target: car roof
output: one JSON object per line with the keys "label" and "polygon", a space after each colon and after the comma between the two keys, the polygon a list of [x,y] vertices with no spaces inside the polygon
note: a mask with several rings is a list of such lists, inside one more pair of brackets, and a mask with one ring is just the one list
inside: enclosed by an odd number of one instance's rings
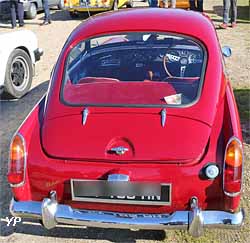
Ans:
{"label": "car roof", "polygon": [[147,8],[135,8],[133,9],[127,9],[103,13],[89,18],[78,26],[72,33],[68,41],[71,42],[79,41],[96,35],[125,31],[129,32],[136,31],[145,31],[168,32],[178,33],[195,37],[206,43],[206,41],[210,38],[214,39],[215,35],[215,30],[213,25],[209,18],[203,14],[197,12],[178,9]]}
{"label": "car roof", "polygon": [[[224,96],[226,81],[223,72],[221,49],[218,40],[215,29],[209,18],[200,13],[178,9],[142,8],[135,9],[123,10],[101,14],[86,20],[75,29],[67,40],[60,55],[54,70],[51,83],[48,101],[50,103],[47,115],[51,118],[61,114],[62,110],[67,110],[71,112],[72,107],[68,107],[60,102],[60,94],[65,68],[65,63],[69,54],[74,46],[86,39],[91,37],[110,33],[139,31],[148,32],[165,32],[178,33],[199,39],[205,49],[207,63],[201,96],[198,102],[192,106],[182,109],[182,114],[191,112],[194,119],[200,116],[201,112],[205,122],[211,125],[214,120],[219,99]],[[176,114],[179,112],[177,108]]]}

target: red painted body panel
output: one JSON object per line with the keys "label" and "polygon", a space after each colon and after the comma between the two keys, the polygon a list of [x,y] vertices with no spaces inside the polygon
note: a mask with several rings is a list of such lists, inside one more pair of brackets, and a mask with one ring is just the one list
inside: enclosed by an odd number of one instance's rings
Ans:
{"label": "red painted body panel", "polygon": [[[136,114],[124,113],[115,114],[115,111],[107,113],[91,113],[94,109],[89,108],[89,115],[85,126],[82,125],[82,114],[65,116],[49,120],[44,124],[42,132],[42,140],[46,153],[53,157],[69,159],[82,159],[114,161],[125,161],[130,162],[134,161],[163,162],[179,163],[196,162],[201,158],[204,153],[210,133],[210,127],[202,122],[190,119],[180,116],[167,115],[166,125],[162,127],[161,122],[160,109],[156,109],[154,113],[140,113],[139,110]],[[108,153],[112,147],[123,146],[131,148],[131,153],[127,153],[122,156]],[[194,129],[200,132],[195,134]],[[64,148],[61,149],[62,143]],[[174,137],[172,134],[174,130]]]}
{"label": "red painted body panel", "polygon": [[[69,204],[77,208],[109,210],[124,212],[171,212],[188,209],[190,197],[196,196],[199,200],[199,206],[203,209],[230,210],[235,211],[239,204],[240,195],[233,198],[224,195],[222,188],[222,179],[223,159],[226,143],[232,135],[242,139],[238,114],[232,91],[223,73],[221,52],[215,30],[211,22],[201,14],[179,10],[149,9],[137,9],[126,11],[120,11],[116,14],[108,13],[89,19],[79,26],[71,35],[67,41],[59,57],[52,76],[49,92],[46,101],[42,100],[22,125],[19,131],[25,138],[28,152],[26,177],[24,186],[12,188],[16,200],[32,200],[39,201],[48,196],[51,190],[56,190],[59,202]],[[80,41],[91,36],[106,33],[121,31],[121,26],[123,31],[153,31],[178,33],[195,37],[205,45],[208,55],[207,67],[201,96],[198,102],[191,106],[181,108],[167,107],[167,119],[165,128],[161,127],[160,118],[160,108],[135,108],[93,107],[89,108],[90,112],[85,129],[81,124],[81,115],[84,107],[70,107],[60,102],[60,90],[64,67],[65,59],[70,49]],[[69,184],[70,179],[107,179],[107,175],[115,171],[128,174],[131,181],[172,183],[171,206],[142,206],[95,203],[72,202]],[[126,142],[131,138],[136,146],[135,154],[128,154],[126,158],[122,159],[105,154],[105,149],[113,138],[124,138],[119,141]],[[220,175],[214,180],[209,180],[204,177],[203,172],[204,166],[212,162],[216,162],[220,169]],[[85,149],[82,153],[81,146]]]}
{"label": "red painted body panel", "polygon": [[[180,210],[188,207],[189,200],[192,195],[196,195],[200,200],[200,205],[203,209],[208,208],[212,209],[219,208],[223,209],[223,196],[220,177],[215,181],[205,180],[201,175],[201,170],[205,164],[212,161],[216,161],[216,155],[215,151],[206,154],[202,162],[191,165],[168,164],[150,163],[145,162],[137,163],[126,163],[81,161],[63,160],[49,158],[43,152],[39,138],[39,130],[38,109],[35,109],[33,114],[29,118],[20,130],[22,134],[28,133],[25,137],[27,141],[27,145],[29,153],[27,164],[27,176],[26,180],[29,181],[30,185],[26,184],[21,188],[14,188],[15,196],[17,200],[31,200],[40,201],[49,194],[49,191],[56,190],[59,202],[64,203],[72,203],[70,194],[69,181],[71,178],[84,179],[106,179],[108,174],[115,170],[125,172],[129,175],[131,181],[172,183],[172,202],[171,206],[157,207],[126,205],[93,204],[87,203],[78,203],[77,208],[86,208],[110,210],[125,211],[133,211],[138,210],[142,212],[172,212],[176,210]],[[37,117],[35,122],[31,117]],[[25,125],[30,124],[30,129]],[[30,131],[33,124],[32,134]]]}

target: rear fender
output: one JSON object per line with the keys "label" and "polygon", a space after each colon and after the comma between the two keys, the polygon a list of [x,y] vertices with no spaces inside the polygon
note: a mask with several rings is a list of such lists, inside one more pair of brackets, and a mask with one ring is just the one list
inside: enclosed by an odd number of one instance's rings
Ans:
{"label": "rear fender", "polygon": [[[234,136],[238,138],[241,142],[243,142],[239,115],[236,102],[235,99],[232,88],[228,82],[228,84],[226,90],[225,108],[224,112],[223,131],[224,143],[224,147],[225,149],[227,143],[232,136]],[[240,199],[241,195],[240,195],[233,197],[228,196],[224,194],[224,198],[225,206],[226,210],[235,212],[238,208],[240,203]]]}
{"label": "rear fender", "polygon": [[[45,100],[45,96],[43,96],[40,100],[35,106],[17,130],[13,137],[15,136],[15,134],[19,133],[24,137],[26,146],[26,151],[29,151],[29,147],[31,142],[31,138],[32,138],[34,132],[39,132],[39,128],[41,125],[43,116],[43,112]],[[24,184],[22,186],[18,187],[12,187],[12,191],[15,196],[15,198],[21,198],[24,200],[30,200],[31,196],[31,192],[29,180],[29,176],[27,172],[27,165],[26,167]],[[29,154],[26,155],[29,156]]]}

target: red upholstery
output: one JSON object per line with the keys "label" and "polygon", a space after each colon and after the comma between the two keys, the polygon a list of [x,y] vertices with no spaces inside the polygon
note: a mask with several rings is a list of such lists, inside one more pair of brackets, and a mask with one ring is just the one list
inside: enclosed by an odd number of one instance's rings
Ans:
{"label": "red upholstery", "polygon": [[148,82],[106,82],[104,78],[102,83],[98,78],[98,82],[93,83],[91,82],[86,83],[82,83],[74,85],[68,81],[64,89],[64,99],[69,102],[72,103],[88,104],[92,103],[109,104],[166,104],[163,97],[176,94],[176,92],[172,85],[166,82],[158,82],[154,81]]}

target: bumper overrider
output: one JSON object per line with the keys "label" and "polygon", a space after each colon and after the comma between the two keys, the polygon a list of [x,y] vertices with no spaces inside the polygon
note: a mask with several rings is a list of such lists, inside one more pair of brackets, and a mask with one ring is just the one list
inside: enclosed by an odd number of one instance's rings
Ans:
{"label": "bumper overrider", "polygon": [[203,228],[238,228],[243,224],[244,218],[244,212],[242,209],[236,213],[232,213],[221,211],[215,211],[201,210],[198,206],[198,201],[196,197],[191,198],[190,205],[190,210],[184,211],[177,211],[171,214],[153,214],[131,213],[125,213],[102,211],[97,211],[73,209],[73,208],[67,205],[58,204],[55,192],[51,192],[50,198],[45,198],[43,202],[29,201],[21,201],[19,202],[12,199],[10,206],[10,211],[13,216],[23,218],[40,219],[46,229],[53,229],[59,223],[71,225],[79,225],[92,227],[134,229],[155,229],[159,230],[170,229],[187,229],[192,236],[197,237],[203,234]]}
{"label": "bumper overrider", "polygon": [[39,48],[38,48],[34,51],[35,61],[35,62],[39,61],[44,52],[43,49]]}

